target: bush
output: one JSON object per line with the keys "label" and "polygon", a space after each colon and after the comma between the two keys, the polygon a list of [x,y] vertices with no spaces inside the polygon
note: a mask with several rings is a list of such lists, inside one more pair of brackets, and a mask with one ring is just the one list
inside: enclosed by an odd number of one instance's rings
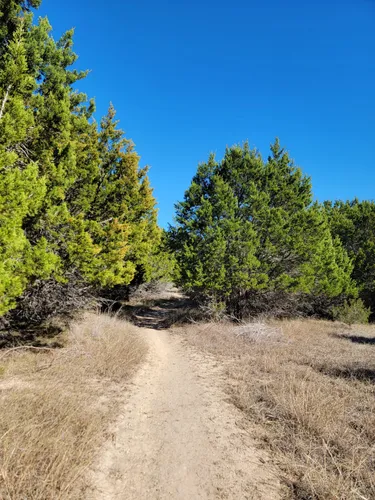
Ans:
{"label": "bush", "polygon": [[345,302],[345,304],[341,306],[332,308],[333,319],[349,324],[359,323],[361,324],[368,323],[371,312],[371,309],[366,307],[361,299],[353,299],[353,300]]}

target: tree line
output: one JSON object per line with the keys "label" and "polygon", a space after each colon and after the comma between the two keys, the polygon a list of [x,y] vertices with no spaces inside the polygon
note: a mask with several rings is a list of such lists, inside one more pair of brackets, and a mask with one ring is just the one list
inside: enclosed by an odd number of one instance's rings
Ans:
{"label": "tree line", "polygon": [[173,279],[195,300],[238,317],[266,313],[280,316],[298,314],[335,318],[344,316],[365,319],[375,311],[375,205],[373,201],[327,202],[322,204],[313,201],[311,179],[295,166],[288,153],[276,139],[266,160],[247,143],[227,148],[221,162],[211,154],[207,162],[200,164],[183,200],[176,205],[175,223],[164,233],[157,224],[156,204],[145,168],[140,168],[140,161],[133,144],[119,127],[113,105],[99,123],[95,119],[95,102],[77,90],[77,83],[85,78],[88,72],[76,70],[72,29],[55,42],[47,18],[34,19],[33,10],[38,8],[41,0],[0,0],[0,314],[3,324],[15,318],[29,322],[82,306],[93,297],[124,293],[125,287],[159,279]]}

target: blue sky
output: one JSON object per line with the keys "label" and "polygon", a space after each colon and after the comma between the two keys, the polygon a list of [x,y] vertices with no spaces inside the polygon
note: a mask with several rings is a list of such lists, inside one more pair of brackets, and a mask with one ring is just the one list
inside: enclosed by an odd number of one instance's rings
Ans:
{"label": "blue sky", "polygon": [[106,112],[109,102],[113,102],[126,135],[134,141],[143,165],[151,165],[150,177],[158,203],[160,224],[165,226],[173,220],[174,203],[183,197],[199,162],[205,161],[212,150],[220,159],[226,146],[247,140],[266,157],[270,142],[278,136],[298,165],[312,178],[315,197],[322,201],[326,199],[375,198],[375,28],[375,0],[317,0],[307,2],[299,0],[191,0],[167,1],[135,0],[131,1],[113,0],[104,3],[97,0],[44,0],[38,15],[48,15],[56,38],[66,29],[76,27],[75,48],[80,57],[79,68],[92,70],[88,78],[80,83],[81,90],[96,98],[98,117]]}

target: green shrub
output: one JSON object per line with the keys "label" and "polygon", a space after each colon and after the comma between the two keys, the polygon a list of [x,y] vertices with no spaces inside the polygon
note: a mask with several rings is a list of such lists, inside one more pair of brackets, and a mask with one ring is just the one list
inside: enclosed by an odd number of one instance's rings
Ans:
{"label": "green shrub", "polygon": [[366,307],[360,298],[345,302],[344,306],[334,307],[332,310],[333,318],[336,320],[341,321],[348,324],[360,323],[361,324],[368,323],[370,314],[371,314],[371,309]]}

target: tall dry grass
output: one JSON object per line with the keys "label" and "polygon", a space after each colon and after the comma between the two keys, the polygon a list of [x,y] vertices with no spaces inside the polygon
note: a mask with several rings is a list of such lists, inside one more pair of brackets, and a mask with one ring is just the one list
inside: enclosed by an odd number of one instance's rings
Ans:
{"label": "tall dry grass", "polygon": [[375,327],[347,326],[343,324],[309,320],[277,321],[266,324],[253,324],[236,327],[226,324],[191,325],[179,330],[192,344],[219,357],[225,365],[229,391],[234,403],[243,410],[255,425],[256,432],[260,442],[271,450],[274,459],[280,468],[291,498],[297,499],[346,500],[356,499],[369,500],[375,497]]}
{"label": "tall dry grass", "polygon": [[108,316],[89,314],[80,322],[73,325],[68,335],[66,347],[58,350],[30,350],[0,351],[0,498],[6,500],[21,500],[72,499],[80,497],[84,484],[85,472],[90,465],[101,442],[105,439],[109,421],[115,417],[124,384],[146,353],[146,346],[130,324]]}

